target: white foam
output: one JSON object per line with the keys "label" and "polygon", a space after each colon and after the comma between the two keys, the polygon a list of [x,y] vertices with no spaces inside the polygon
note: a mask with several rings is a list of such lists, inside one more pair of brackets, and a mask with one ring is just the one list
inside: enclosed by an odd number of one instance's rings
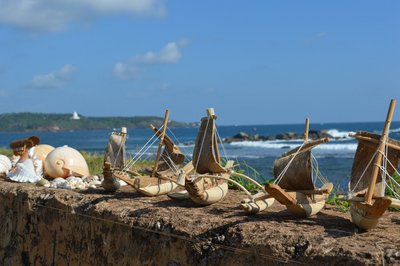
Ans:
{"label": "white foam", "polygon": [[398,129],[393,129],[389,130],[389,133],[400,133],[400,128],[396,128]]}
{"label": "white foam", "polygon": [[[299,146],[299,143],[287,143],[272,141],[241,141],[243,142],[238,142],[230,143],[229,145],[240,147],[264,148],[269,149],[281,149],[286,148],[291,149],[295,148]],[[340,150],[355,151],[357,147],[357,143],[325,143],[327,144],[322,144],[315,147],[314,149],[325,150]]]}
{"label": "white foam", "polygon": [[340,131],[336,129],[330,129],[325,132],[335,138],[344,139],[342,138],[346,139],[350,139],[349,134],[353,134],[356,132],[348,131]]}

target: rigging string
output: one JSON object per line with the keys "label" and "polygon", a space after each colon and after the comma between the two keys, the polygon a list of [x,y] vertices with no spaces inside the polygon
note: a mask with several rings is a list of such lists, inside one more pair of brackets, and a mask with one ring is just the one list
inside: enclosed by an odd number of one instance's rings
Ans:
{"label": "rigging string", "polygon": [[[388,178],[389,176],[390,186],[387,183],[387,187],[393,192],[396,197],[396,198],[400,199],[400,195],[397,191],[397,190],[400,191],[400,184],[392,177],[394,176],[390,176],[386,168],[385,171],[385,179],[387,175]],[[400,176],[400,174],[396,167],[395,167],[385,154],[382,154],[386,161],[387,162],[389,162],[389,164],[394,170],[397,175]],[[394,187],[397,186],[397,189]]]}
{"label": "rigging string", "polygon": [[[123,171],[124,173],[131,167],[139,160],[140,160],[142,156],[146,153],[157,140],[158,139],[154,139],[152,143],[139,155],[141,156],[136,156],[124,167]],[[150,155],[149,156],[150,158]]]}
{"label": "rigging string", "polygon": [[[322,183],[323,184],[325,184],[329,182],[326,177],[322,175],[322,174],[319,170],[318,160],[317,160],[315,156],[311,153],[312,159],[313,170],[315,171],[316,177],[314,181],[315,183],[316,182],[317,177]],[[314,186],[315,184],[314,182]]]}
{"label": "rigging string", "polygon": [[[114,159],[113,165],[114,167],[116,163],[119,155],[121,151],[124,144],[125,144],[126,136],[125,134],[125,138],[122,134],[122,133],[120,134],[116,134],[121,137],[123,138],[121,139],[117,153]],[[124,155],[126,154],[121,155],[124,156]]]}
{"label": "rigging string", "polygon": [[[142,157],[145,152],[147,152],[150,147],[156,142],[158,138],[156,138],[152,141],[152,140],[156,135],[156,133],[153,134],[153,135],[145,144],[135,155],[127,164],[124,168],[123,171],[124,173],[132,166]],[[148,143],[150,143],[151,141],[151,144]],[[145,149],[144,151],[142,150]],[[147,146],[149,147],[146,147]]]}
{"label": "rigging string", "polygon": [[198,157],[197,160],[196,165],[194,169],[196,172],[197,170],[197,168],[200,160],[199,155],[201,155],[205,138],[207,134],[207,130],[209,125],[210,119],[209,115],[207,118],[207,120],[206,129],[205,129],[202,141],[199,152],[200,153],[196,156]]}
{"label": "rigging string", "polygon": [[170,169],[174,170],[174,172],[178,172],[178,168],[171,158],[172,157],[165,155],[167,154],[162,153],[161,156],[164,160],[164,161],[167,165],[169,168]]}
{"label": "rigging string", "polygon": [[279,184],[279,183],[287,171],[294,159],[298,154],[301,150],[305,143],[303,142],[301,145],[293,155],[291,159],[288,164],[287,164],[283,170],[276,179],[275,178],[274,184]]}
{"label": "rigging string", "polygon": [[150,139],[144,144],[138,152],[136,152],[136,153],[128,163],[129,164],[136,159],[136,158],[141,152],[152,140],[156,135],[156,133],[154,133]]}
{"label": "rigging string", "polygon": [[372,155],[370,160],[364,170],[360,177],[359,177],[357,182],[356,184],[350,192],[352,195],[359,184],[362,178],[365,174],[367,170],[371,164],[373,160],[377,154],[378,152],[378,148],[373,155]]}
{"label": "rigging string", "polygon": [[[184,146],[179,147],[182,149],[185,156],[185,159],[184,159],[187,164],[189,161],[188,156],[189,158],[190,154],[186,149],[185,147],[184,149]],[[171,135],[176,143],[180,143],[179,139],[176,136],[173,132],[168,126],[167,129],[171,134]]]}
{"label": "rigging string", "polygon": [[223,144],[222,138],[221,138],[217,127],[215,127],[216,131],[216,134],[219,141],[221,145],[224,155],[226,159],[226,160],[230,160],[231,159],[228,155]]}
{"label": "rigging string", "polygon": [[[195,244],[197,243],[202,244],[203,242],[201,240],[180,235],[148,228],[136,225],[132,225],[103,218],[97,217],[76,212],[74,208],[70,211],[63,209],[55,207],[47,206],[39,203],[35,203],[35,207],[36,206],[65,213],[66,214],[71,216],[74,215],[86,218],[105,222],[117,225],[126,227],[137,230],[169,237],[177,239]],[[254,255],[254,251],[249,249],[241,248],[234,247],[221,244],[211,243],[207,243],[207,245],[233,252],[243,253],[247,254]],[[279,257],[257,252],[257,256],[274,261],[284,263],[288,263],[302,265],[307,265],[307,264],[297,261],[286,259],[279,258]]]}

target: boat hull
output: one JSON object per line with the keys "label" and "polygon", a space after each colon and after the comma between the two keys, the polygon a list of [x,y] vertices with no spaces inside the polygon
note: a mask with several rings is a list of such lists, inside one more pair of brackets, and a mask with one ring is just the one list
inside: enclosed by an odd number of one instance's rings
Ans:
{"label": "boat hull", "polygon": [[164,195],[170,192],[176,188],[177,184],[171,181],[167,181],[163,180],[160,183],[158,178],[141,176],[142,177],[136,177],[135,180],[137,180],[135,184],[135,187],[138,192],[147,196],[153,196]]}
{"label": "boat hull", "polygon": [[316,215],[320,210],[324,208],[325,202],[333,188],[333,183],[326,183],[321,189],[321,193],[317,190],[313,193],[305,193],[294,191],[295,192],[290,192],[283,189],[278,185],[274,184],[267,184],[265,188],[267,192],[282,204],[286,206],[289,211],[298,216],[305,217]]}
{"label": "boat hull", "polygon": [[304,217],[308,217],[316,215],[316,214],[324,208],[325,204],[325,199],[314,203],[300,204],[294,204],[286,205],[287,209],[292,213],[298,216]]}
{"label": "boat hull", "polygon": [[367,204],[364,202],[351,202],[350,212],[351,214],[351,221],[357,225],[361,229],[365,230],[369,230],[375,228],[378,224],[380,218],[385,212],[392,202],[390,198],[377,198],[372,205]]}
{"label": "boat hull", "polygon": [[249,199],[245,199],[241,204],[242,209],[246,212],[249,213],[257,213],[266,209],[270,207],[275,201],[275,199],[273,198],[266,198],[268,199],[257,200],[253,202]]}
{"label": "boat hull", "polygon": [[192,201],[196,203],[198,205],[204,206],[212,204],[221,201],[227,195],[228,191],[228,186],[227,182],[225,182],[217,186],[205,190],[199,195],[197,195],[189,194]]}

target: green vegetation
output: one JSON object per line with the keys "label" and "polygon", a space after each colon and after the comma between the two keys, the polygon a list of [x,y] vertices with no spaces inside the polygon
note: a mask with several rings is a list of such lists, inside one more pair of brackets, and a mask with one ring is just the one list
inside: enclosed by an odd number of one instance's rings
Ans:
{"label": "green vegetation", "polygon": [[338,211],[343,212],[348,212],[350,208],[350,203],[347,201],[343,200],[339,198],[338,193],[340,190],[340,186],[334,186],[337,188],[333,190],[330,195],[326,201],[326,203],[334,206]]}
{"label": "green vegetation", "polygon": [[11,149],[1,148],[0,149],[0,154],[4,155],[9,157],[13,155],[13,153]]}
{"label": "green vegetation", "polygon": [[[258,181],[261,185],[265,185],[269,181],[262,176],[258,171],[249,165],[245,162],[243,162],[239,165],[239,169],[236,170],[237,173],[245,174],[245,175],[249,176],[253,179]],[[250,182],[239,177],[233,176],[229,178],[237,182],[244,187],[251,193],[256,193],[259,189],[256,185]],[[232,183],[228,183],[229,190],[230,189],[239,190],[238,186]]]}
{"label": "green vegetation", "polygon": [[[392,186],[394,187],[391,189],[395,190],[393,191],[387,187],[386,186],[385,195],[386,195],[390,197],[394,197],[396,195],[394,195],[395,193],[400,194],[400,187],[396,186]],[[400,184],[400,175],[396,173],[393,176],[394,180],[399,184]],[[390,207],[389,210],[394,211],[400,211],[400,208],[398,208]]]}
{"label": "green vegetation", "polygon": [[[0,127],[2,131],[47,131],[70,130],[83,130],[104,129],[124,127],[131,128],[142,128],[147,127],[151,123],[159,127],[163,121],[163,117],[147,116],[125,117],[88,117],[81,115],[79,120],[75,120],[71,119],[72,114],[58,114],[36,113],[6,113],[4,114],[0,114]],[[183,123],[174,121],[170,121],[168,126],[175,127],[186,127],[193,125],[189,123]]]}
{"label": "green vegetation", "polygon": [[[86,161],[88,165],[90,174],[95,175],[102,175],[103,169],[104,154],[85,152],[87,151],[81,151],[82,154]],[[151,167],[154,165],[154,161],[146,160],[140,160],[136,162],[134,166],[129,169],[133,171],[135,172],[142,173],[143,173],[143,169]]]}

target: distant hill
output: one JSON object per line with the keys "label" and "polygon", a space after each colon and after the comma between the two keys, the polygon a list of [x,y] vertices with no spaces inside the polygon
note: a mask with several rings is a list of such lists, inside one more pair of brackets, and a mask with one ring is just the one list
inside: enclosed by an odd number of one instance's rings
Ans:
{"label": "distant hill", "polygon": [[[84,130],[105,129],[125,127],[130,128],[142,128],[147,127],[151,123],[159,127],[163,121],[163,117],[149,116],[121,117],[87,117],[79,114],[80,119],[78,120],[71,119],[72,114],[61,114],[33,113],[25,112],[23,113],[8,113],[0,114],[0,131],[54,131],[77,130]],[[190,127],[195,125],[192,123],[186,123],[174,121],[170,121],[168,125],[171,127]]]}

